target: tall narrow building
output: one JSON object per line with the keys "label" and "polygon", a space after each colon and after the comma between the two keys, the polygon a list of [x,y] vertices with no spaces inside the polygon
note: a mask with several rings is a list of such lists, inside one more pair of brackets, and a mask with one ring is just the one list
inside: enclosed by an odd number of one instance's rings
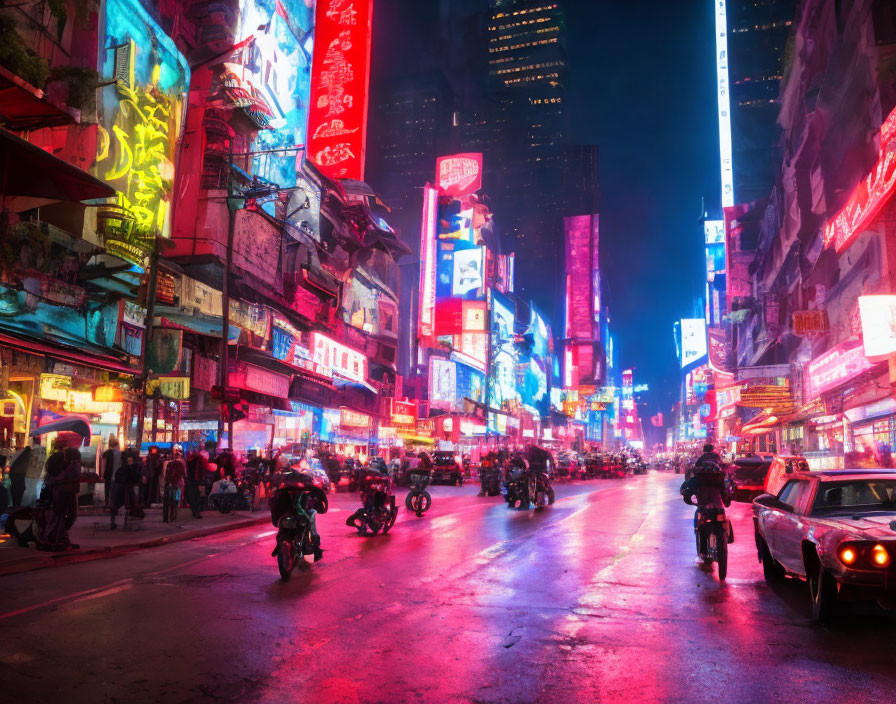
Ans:
{"label": "tall narrow building", "polygon": [[774,182],[775,169],[779,166],[777,120],[779,109],[778,98],[789,38],[797,4],[796,0],[727,0],[729,63],[735,203],[748,202],[767,196]]}

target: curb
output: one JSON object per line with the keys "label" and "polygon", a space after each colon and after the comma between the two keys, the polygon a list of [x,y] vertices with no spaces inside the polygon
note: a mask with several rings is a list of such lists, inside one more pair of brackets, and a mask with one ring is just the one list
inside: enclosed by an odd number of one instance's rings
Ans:
{"label": "curb", "polygon": [[60,553],[39,553],[38,555],[26,557],[19,561],[0,567],[0,577],[48,568],[59,567],[70,564],[110,558],[141,550],[210,536],[270,522],[269,515],[256,518],[244,519],[235,523],[220,525],[198,530],[185,531],[181,533],[130,544],[69,551]]}

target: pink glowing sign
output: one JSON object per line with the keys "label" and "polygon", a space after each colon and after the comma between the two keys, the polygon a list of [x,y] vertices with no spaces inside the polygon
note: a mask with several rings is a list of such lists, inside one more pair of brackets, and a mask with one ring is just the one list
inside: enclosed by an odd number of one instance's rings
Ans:
{"label": "pink glowing sign", "polygon": [[832,220],[824,226],[824,243],[825,247],[833,245],[838,253],[844,249],[860,234],[865,230],[896,190],[896,109],[894,109],[880,128],[880,155],[877,163],[870,173],[859,183],[847,203]]}
{"label": "pink glowing sign", "polygon": [[482,177],[483,155],[479,153],[465,153],[441,157],[437,160],[437,181],[441,194],[458,198],[462,198],[473,193],[482,187]]}
{"label": "pink glowing sign", "polygon": [[862,343],[858,341],[840,344],[811,361],[806,368],[806,400],[810,401],[818,398],[820,394],[839,386],[866,371],[873,366],[865,357]]}

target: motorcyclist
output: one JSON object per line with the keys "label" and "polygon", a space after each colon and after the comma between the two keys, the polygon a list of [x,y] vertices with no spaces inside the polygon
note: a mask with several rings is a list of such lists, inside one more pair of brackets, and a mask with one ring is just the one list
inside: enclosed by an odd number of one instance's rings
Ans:
{"label": "motorcyclist", "polygon": [[690,476],[682,485],[680,491],[685,503],[698,506],[694,518],[694,525],[696,530],[698,517],[701,511],[712,508],[721,509],[730,506],[731,498],[721,458],[710,443],[703,447],[703,453],[695,463],[694,468]]}

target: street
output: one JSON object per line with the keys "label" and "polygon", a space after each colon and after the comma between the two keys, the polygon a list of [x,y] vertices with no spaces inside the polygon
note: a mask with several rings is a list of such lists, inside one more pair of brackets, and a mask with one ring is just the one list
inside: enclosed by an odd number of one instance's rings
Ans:
{"label": "street", "polygon": [[476,487],[433,487],[433,509],[421,519],[402,510],[390,535],[363,539],[343,524],[358,495],[336,495],[330,512],[318,519],[326,558],[282,583],[272,558],[273,530],[269,525],[137,552],[122,557],[21,574],[3,579],[2,640],[3,700],[13,702],[437,702],[786,702],[893,701],[892,642],[896,619],[866,610],[829,629],[811,625],[804,584],[789,581],[773,592],[765,585],[756,557],[747,505],[732,506],[736,537],[726,585],[696,565],[691,527],[692,510],[677,495],[681,476],[651,472],[645,476],[558,485],[557,504],[540,513],[507,510],[500,499],[475,497]]}

